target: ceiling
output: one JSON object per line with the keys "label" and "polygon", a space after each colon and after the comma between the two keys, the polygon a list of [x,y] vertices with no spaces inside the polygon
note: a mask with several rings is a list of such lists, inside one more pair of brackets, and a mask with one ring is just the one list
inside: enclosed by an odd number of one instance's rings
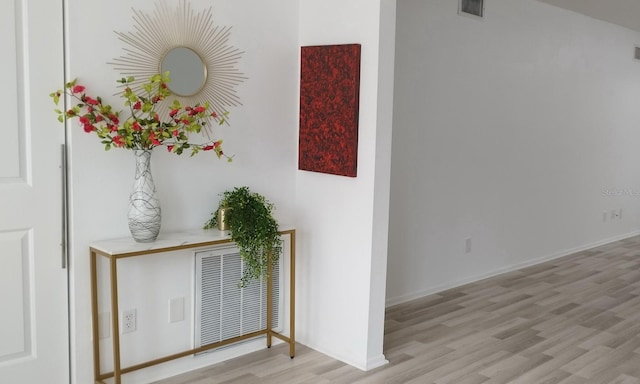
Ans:
{"label": "ceiling", "polygon": [[539,1],[577,12],[598,19],[623,26],[640,32],[640,0],[539,0]]}

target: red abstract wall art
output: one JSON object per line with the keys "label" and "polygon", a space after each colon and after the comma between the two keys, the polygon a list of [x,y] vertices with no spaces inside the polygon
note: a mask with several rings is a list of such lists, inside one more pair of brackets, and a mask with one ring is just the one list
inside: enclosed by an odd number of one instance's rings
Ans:
{"label": "red abstract wall art", "polygon": [[358,127],[361,44],[348,44],[346,45],[309,46],[301,47],[299,154],[298,169],[352,177],[357,177]]}

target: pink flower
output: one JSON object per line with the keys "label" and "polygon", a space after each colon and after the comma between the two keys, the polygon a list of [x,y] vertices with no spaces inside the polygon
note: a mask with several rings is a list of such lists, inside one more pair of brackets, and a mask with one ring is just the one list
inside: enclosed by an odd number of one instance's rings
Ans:
{"label": "pink flower", "polygon": [[192,116],[199,113],[203,113],[205,110],[206,109],[202,106],[198,106],[198,107],[193,108],[189,111],[189,115]]}
{"label": "pink flower", "polygon": [[167,148],[169,152],[173,152],[172,151],[174,147],[174,145],[167,145]]}
{"label": "pink flower", "polygon": [[88,96],[86,96],[84,101],[85,101],[86,104],[91,105],[98,105],[99,103],[98,101]]}
{"label": "pink flower", "polygon": [[211,115],[213,118],[218,118],[218,114],[214,111]]}
{"label": "pink flower", "polygon": [[207,151],[211,150],[215,148],[213,145],[206,145],[208,146],[204,146],[202,149],[202,150]]}
{"label": "pink flower", "polygon": [[79,121],[83,126],[84,131],[87,133],[93,132],[95,129],[95,128],[91,123],[90,119],[86,116],[80,116],[79,119]]}
{"label": "pink flower", "polygon": [[178,108],[171,110],[169,114],[169,115],[171,118],[175,117],[175,115],[181,110]]}
{"label": "pink flower", "polygon": [[172,133],[174,137],[178,137],[180,133],[178,129],[175,129]]}
{"label": "pink flower", "polygon": [[141,101],[137,101],[133,106],[132,108],[135,110],[140,110],[141,108]]}
{"label": "pink flower", "polygon": [[123,147],[125,143],[123,137],[119,135],[117,135],[112,138],[112,142],[117,146],[119,147]]}
{"label": "pink flower", "polygon": [[157,138],[154,132],[151,132],[149,136],[149,140],[155,145],[161,145],[161,143]]}
{"label": "pink flower", "polygon": [[134,121],[134,123],[132,125],[132,129],[135,131],[141,131],[142,129],[141,125],[137,122],[139,121]]}
{"label": "pink flower", "polygon": [[72,89],[72,93],[80,93],[84,91],[85,89],[85,87],[81,85],[75,85]]}

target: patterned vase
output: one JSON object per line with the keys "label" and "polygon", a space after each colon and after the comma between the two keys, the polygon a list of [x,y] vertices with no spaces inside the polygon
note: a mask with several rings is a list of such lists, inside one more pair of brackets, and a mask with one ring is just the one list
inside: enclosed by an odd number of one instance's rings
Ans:
{"label": "patterned vase", "polygon": [[129,229],[135,241],[144,243],[155,241],[159,233],[161,224],[161,213],[160,202],[156,195],[156,191],[150,168],[151,151],[147,150],[135,150],[134,152],[136,163],[135,179],[129,201],[128,220]]}

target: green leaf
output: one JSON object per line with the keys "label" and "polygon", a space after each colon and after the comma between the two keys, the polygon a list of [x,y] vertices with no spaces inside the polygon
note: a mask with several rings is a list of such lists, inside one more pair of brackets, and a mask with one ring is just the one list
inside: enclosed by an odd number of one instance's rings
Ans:
{"label": "green leaf", "polygon": [[63,92],[61,91],[56,91],[58,92],[54,92],[49,95],[53,100],[56,105],[58,105],[60,97],[60,94]]}

